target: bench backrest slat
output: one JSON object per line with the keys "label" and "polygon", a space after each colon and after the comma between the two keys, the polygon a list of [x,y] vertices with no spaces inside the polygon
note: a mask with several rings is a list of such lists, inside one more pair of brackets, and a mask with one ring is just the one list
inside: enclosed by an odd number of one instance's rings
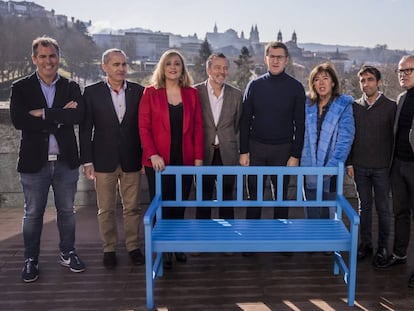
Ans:
{"label": "bench backrest slat", "polygon": [[[161,175],[174,175],[176,182],[176,200],[163,200],[163,206],[175,206],[196,207],[209,206],[213,207],[226,206],[258,206],[257,202],[260,202],[259,206],[268,207],[305,206],[336,206],[336,200],[323,200],[323,183],[327,176],[337,176],[337,194],[343,194],[344,166],[342,162],[336,167],[296,167],[248,166],[248,167],[236,166],[167,166],[165,170],[156,174],[156,193],[161,195],[162,191]],[[217,176],[217,192],[215,200],[202,201],[202,184],[204,175],[213,175]],[[303,187],[305,183],[305,176],[316,176],[317,186],[316,200],[305,201],[303,195]],[[223,178],[226,174],[236,178],[236,195],[234,200],[223,200]],[[189,175],[194,177],[196,188],[195,192],[195,197],[188,200],[183,200],[182,195],[182,176]],[[276,198],[268,199],[264,198],[264,187],[263,178],[270,175],[276,176],[277,180]],[[283,182],[284,176],[292,176],[296,178],[296,193],[295,198],[283,198]],[[251,200],[245,196],[244,189],[247,183],[247,176],[252,175],[257,176],[257,200]]]}

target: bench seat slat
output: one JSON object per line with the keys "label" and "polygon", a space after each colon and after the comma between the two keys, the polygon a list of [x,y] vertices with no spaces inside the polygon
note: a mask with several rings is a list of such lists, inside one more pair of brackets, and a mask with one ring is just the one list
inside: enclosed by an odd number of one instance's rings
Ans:
{"label": "bench seat slat", "polygon": [[[153,239],[154,251],[160,250],[169,251],[179,250],[192,251],[219,251],[230,247],[232,251],[254,249],[258,248],[262,251],[278,251],[302,249],[321,250],[321,244],[325,246],[325,250],[348,250],[350,246],[350,233],[342,222],[338,220],[327,219],[303,220],[299,219],[285,220],[265,220],[259,220],[163,220],[159,221],[153,230]],[[264,245],[258,246],[261,242]]]}

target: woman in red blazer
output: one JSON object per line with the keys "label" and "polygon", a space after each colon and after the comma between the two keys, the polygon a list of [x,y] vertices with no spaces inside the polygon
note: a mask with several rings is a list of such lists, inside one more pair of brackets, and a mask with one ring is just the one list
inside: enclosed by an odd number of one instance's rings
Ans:
{"label": "woman in red blazer", "polygon": [[[155,171],[162,171],[166,165],[202,165],[203,153],[203,138],[202,111],[197,90],[191,86],[192,79],[188,72],[182,55],[177,50],[167,50],[161,57],[152,76],[151,85],[145,88],[139,107],[139,129],[143,151],[143,163],[148,181],[151,201],[155,194]],[[163,179],[163,199],[175,199],[175,176],[165,176],[170,178]],[[184,218],[184,208],[170,208],[163,213],[163,218]],[[183,199],[188,198],[192,182],[192,176],[186,176],[183,180]]]}

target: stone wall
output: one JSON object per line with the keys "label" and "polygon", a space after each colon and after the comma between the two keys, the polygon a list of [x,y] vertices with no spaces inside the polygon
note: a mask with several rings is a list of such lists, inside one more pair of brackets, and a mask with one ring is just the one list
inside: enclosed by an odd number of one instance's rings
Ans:
{"label": "stone wall", "polygon": [[[22,207],[24,203],[23,196],[16,167],[19,146],[20,132],[14,129],[11,123],[9,114],[8,103],[0,103],[0,136],[1,140],[0,151],[0,208],[7,207]],[[75,200],[75,205],[96,205],[96,196],[93,184],[93,181],[85,180],[82,173],[82,169],[80,167],[80,176],[78,184],[78,191]],[[147,204],[149,200],[146,178],[141,178],[141,204]],[[347,197],[355,197],[355,191],[351,180],[347,177],[344,190]],[[53,194],[51,191],[48,201],[48,206],[53,206]]]}
{"label": "stone wall", "polygon": [[[9,114],[8,103],[2,102],[0,105],[0,135],[1,139],[0,152],[0,208],[7,207],[22,207],[24,204],[23,196],[18,174],[16,170],[20,136],[20,132],[14,129],[11,123]],[[78,191],[75,200],[75,205],[96,205],[96,197],[92,181],[86,180],[84,179],[81,173],[78,184]],[[52,191],[49,196],[48,203],[49,207],[54,205],[54,202]]]}

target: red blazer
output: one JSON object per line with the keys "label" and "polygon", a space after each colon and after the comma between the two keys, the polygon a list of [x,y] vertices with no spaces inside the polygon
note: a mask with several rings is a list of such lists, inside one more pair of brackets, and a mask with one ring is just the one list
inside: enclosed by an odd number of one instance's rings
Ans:
{"label": "red blazer", "polygon": [[[170,160],[171,140],[170,122],[167,96],[165,88],[157,89],[151,86],[145,88],[139,107],[139,131],[143,152],[142,162],[144,166],[153,167],[149,157],[156,154],[160,155],[168,166]],[[183,159],[183,165],[194,165],[195,160],[202,160],[204,151],[202,115],[202,110],[198,92],[195,88],[191,87],[181,88],[181,93],[183,105],[183,137],[182,141]]]}

